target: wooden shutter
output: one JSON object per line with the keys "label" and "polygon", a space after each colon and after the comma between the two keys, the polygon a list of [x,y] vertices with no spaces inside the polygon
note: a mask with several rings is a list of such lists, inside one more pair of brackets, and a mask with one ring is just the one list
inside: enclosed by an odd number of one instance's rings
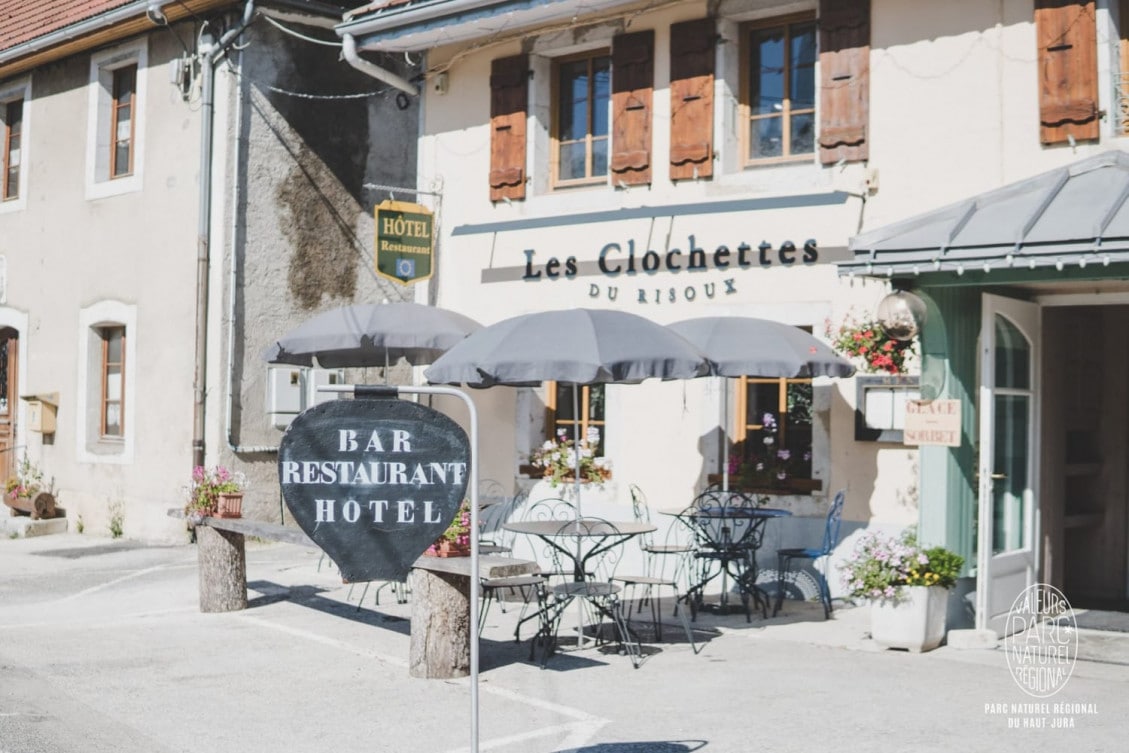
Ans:
{"label": "wooden shutter", "polygon": [[526,122],[528,103],[528,58],[524,55],[493,60],[490,80],[491,92],[491,159],[489,180],[491,201],[525,199]]}
{"label": "wooden shutter", "polygon": [[630,185],[651,183],[651,131],[654,61],[654,31],[647,30],[616,36],[613,41],[612,58],[612,135],[610,167],[614,183],[619,182]]}
{"label": "wooden shutter", "polygon": [[1075,140],[1099,139],[1099,125],[1096,49],[1097,45],[1094,0],[1036,0],[1035,16],[1039,71],[1040,141],[1045,144],[1067,142],[1072,135]]}
{"label": "wooden shutter", "polygon": [[820,34],[820,100],[821,112],[819,142],[821,163],[828,164],[844,159],[848,161],[862,161],[868,158],[870,18],[870,0],[821,0],[819,24]]}
{"label": "wooden shutter", "polygon": [[712,17],[671,25],[670,76],[671,120],[670,173],[671,180],[678,180],[711,177],[713,164],[713,119],[716,31],[716,22]]}

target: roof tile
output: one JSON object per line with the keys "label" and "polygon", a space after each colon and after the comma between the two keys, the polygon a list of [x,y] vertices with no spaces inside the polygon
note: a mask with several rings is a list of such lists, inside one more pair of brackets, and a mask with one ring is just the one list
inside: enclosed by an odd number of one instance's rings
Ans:
{"label": "roof tile", "polygon": [[0,0],[0,51],[6,50],[39,37],[89,19],[128,4],[134,0],[53,0],[46,2],[39,0]]}

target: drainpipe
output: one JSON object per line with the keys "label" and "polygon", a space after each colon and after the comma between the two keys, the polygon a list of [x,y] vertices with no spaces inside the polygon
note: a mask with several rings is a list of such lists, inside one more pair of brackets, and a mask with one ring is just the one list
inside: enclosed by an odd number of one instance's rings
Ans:
{"label": "drainpipe", "polygon": [[343,34],[342,38],[344,59],[353,67],[371,77],[395,87],[412,96],[418,96],[419,88],[400,76],[358,56],[355,38],[350,34]]}
{"label": "drainpipe", "polygon": [[201,66],[202,87],[201,98],[201,121],[197,261],[197,281],[193,436],[192,445],[194,466],[205,465],[205,399],[207,391],[207,333],[209,290],[208,278],[210,261],[210,230],[212,199],[211,187],[213,150],[214,102],[214,81],[215,65],[227,48],[250,24],[254,14],[254,1],[248,0],[241,23],[227,32],[216,43],[209,37],[202,37],[198,50]]}

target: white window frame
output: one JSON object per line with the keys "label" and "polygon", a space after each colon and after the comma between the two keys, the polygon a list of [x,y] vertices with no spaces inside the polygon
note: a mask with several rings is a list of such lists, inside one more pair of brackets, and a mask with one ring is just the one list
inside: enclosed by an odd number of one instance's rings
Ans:
{"label": "white window frame", "polygon": [[25,210],[29,184],[28,167],[30,163],[28,159],[30,142],[31,104],[31,78],[26,78],[5,84],[0,89],[0,124],[6,116],[6,107],[8,103],[18,99],[23,99],[20,154],[20,172],[17,198],[6,201],[0,200],[0,214]]}
{"label": "white window frame", "polygon": [[[143,39],[92,55],[89,74],[88,129],[86,155],[86,199],[98,199],[142,190],[143,164],[146,120],[147,40]],[[134,132],[132,175],[116,178],[110,178],[110,150],[114,147],[110,141],[113,74],[114,70],[131,65],[137,66],[136,84],[131,112]]]}
{"label": "white window frame", "polygon": [[[109,464],[131,464],[134,458],[136,411],[136,366],[137,306],[107,299],[80,310],[79,317],[79,331],[78,386],[76,398],[76,456],[79,462]],[[120,326],[125,328],[124,411],[123,434],[122,439],[100,437],[101,425],[97,414],[101,407],[102,374],[101,369],[101,351],[93,352],[95,346],[101,342],[101,327]]]}

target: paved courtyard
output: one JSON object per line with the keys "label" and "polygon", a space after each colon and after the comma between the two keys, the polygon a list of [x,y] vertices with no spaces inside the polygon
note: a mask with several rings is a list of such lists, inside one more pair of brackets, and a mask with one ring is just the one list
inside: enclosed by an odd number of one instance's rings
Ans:
{"label": "paved courtyard", "polygon": [[[407,672],[409,610],[385,590],[377,607],[371,589],[358,611],[359,586],[349,589],[315,550],[280,544],[247,544],[251,608],[237,613],[203,614],[198,611],[196,554],[193,546],[150,547],[73,534],[0,541],[0,753],[161,753],[174,751],[451,753],[469,750],[469,682],[411,679]],[[695,625],[701,651],[695,655],[668,612],[662,641],[647,640],[645,662],[636,670],[624,656],[588,648],[553,656],[545,670],[528,661],[528,646],[511,640],[516,612],[492,609],[482,645],[480,750],[504,753],[736,753],[746,751],[1021,751],[1063,749],[1124,752],[1129,731],[1129,666],[1079,661],[1065,689],[1045,702],[1027,697],[1014,684],[1001,651],[960,651],[945,647],[922,655],[876,649],[869,641],[865,609],[842,609],[827,623],[817,605],[789,603],[782,618],[747,622],[743,615],[703,615]]]}

